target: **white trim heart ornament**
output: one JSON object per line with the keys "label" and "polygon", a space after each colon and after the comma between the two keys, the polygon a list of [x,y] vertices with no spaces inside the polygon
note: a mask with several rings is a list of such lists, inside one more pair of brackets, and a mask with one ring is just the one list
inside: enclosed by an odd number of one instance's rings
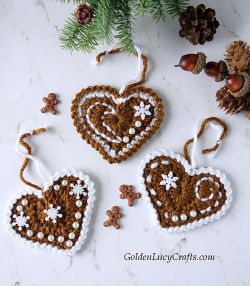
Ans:
{"label": "white trim heart ornament", "polygon": [[203,121],[196,139],[190,139],[184,146],[184,154],[185,158],[171,151],[156,151],[146,157],[141,163],[138,170],[138,177],[143,197],[151,212],[154,223],[160,229],[169,232],[181,232],[196,228],[220,218],[230,206],[232,199],[232,191],[230,184],[225,175],[220,171],[211,167],[205,168],[194,168],[188,153],[188,146],[203,134],[206,125],[210,123],[222,127],[222,134],[214,147],[203,150],[202,153],[205,154],[216,151],[227,132],[227,126],[223,121],[215,117],[210,117]]}
{"label": "white trim heart ornament", "polygon": [[[148,140],[149,140],[160,126],[163,118],[163,108],[161,100],[153,90],[140,85],[145,81],[145,75],[147,68],[147,59],[136,47],[138,59],[138,75],[134,82],[121,88],[119,92],[110,86],[91,86],[84,89],[76,95],[72,102],[71,114],[75,128],[82,138],[94,148],[110,163],[119,163],[131,156]],[[107,52],[96,55],[97,63]],[[110,51],[109,54],[117,53],[122,50],[118,48]]]}
{"label": "white trim heart ornament", "polygon": [[42,128],[23,134],[20,138],[19,142],[27,151],[23,165],[20,171],[20,180],[32,188],[21,192],[14,197],[9,203],[7,208],[6,219],[9,230],[13,236],[30,245],[35,247],[49,249],[63,254],[74,255],[81,247],[86,239],[95,199],[95,190],[94,185],[90,178],[82,172],[74,170],[63,170],[48,178],[44,183],[44,187],[42,188],[26,180],[23,175],[24,171],[30,160],[38,161],[31,154],[33,149],[23,140],[32,135],[46,131]]}

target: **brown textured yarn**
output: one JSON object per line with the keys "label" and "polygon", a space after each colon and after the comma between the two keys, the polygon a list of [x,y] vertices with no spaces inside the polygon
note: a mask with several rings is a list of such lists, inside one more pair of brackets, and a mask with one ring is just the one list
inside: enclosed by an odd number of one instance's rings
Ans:
{"label": "brown textured yarn", "polygon": [[[143,63],[143,67],[140,81],[131,84],[126,87],[126,89],[141,85],[145,81],[145,77],[147,69],[148,61],[146,56],[145,55],[141,55],[141,56]],[[100,53],[96,56],[96,61],[99,62],[100,62],[102,57],[108,54],[116,54],[123,51],[122,50],[121,48],[117,48],[109,51],[105,51]],[[137,53],[134,54],[137,55]]]}
{"label": "brown textured yarn", "polygon": [[[19,137],[19,144],[24,147],[27,151],[27,152],[30,156],[32,153],[32,149],[30,145],[26,142],[23,140],[30,136],[42,133],[46,131],[46,129],[44,128],[41,128],[34,130],[31,132],[25,133]],[[41,190],[41,187],[28,181],[24,178],[24,172],[26,168],[30,161],[31,160],[27,157],[26,157],[20,169],[19,173],[19,177],[22,182],[27,185],[37,190]]]}
{"label": "brown textured yarn", "polygon": [[[160,126],[164,114],[161,100],[153,90],[142,86],[137,86],[144,82],[147,68],[147,58],[142,54],[143,68],[140,81],[127,86],[124,92],[121,94],[114,88],[110,86],[91,86],[84,89],[76,95],[75,99],[72,101],[71,114],[74,126],[83,139],[94,148],[101,153],[104,159],[108,160],[109,163],[119,163],[124,160],[125,160],[140,148],[155,132]],[[147,132],[135,145],[122,155],[115,157],[111,157],[104,148],[103,145],[93,140],[92,135],[93,129],[86,122],[86,116],[88,107],[99,102],[89,114],[91,121],[97,129],[107,136],[113,139],[114,135],[103,127],[102,123],[104,122],[113,129],[119,137],[127,136],[131,140],[149,125],[154,117],[156,120],[150,131]],[[154,98],[155,103],[156,101],[157,114],[154,113],[154,108],[150,107],[151,115],[146,116],[145,120],[142,121],[141,127],[135,129],[135,134],[128,134],[129,127],[134,127],[135,120],[137,121],[134,115],[135,111],[134,106],[139,106],[142,100],[145,105],[149,104],[147,99],[137,98],[132,98],[120,104],[116,104],[112,99],[107,97],[87,99],[83,105],[79,105],[82,99],[88,94],[93,92],[110,93],[116,98],[128,98],[130,95],[138,93],[138,94],[142,93]],[[119,144],[111,143],[107,142],[117,153],[125,147],[127,143],[123,142]],[[120,52],[120,48],[101,53],[96,57],[97,62],[99,62],[103,56],[109,53],[114,54]],[[104,113],[106,110],[102,104],[110,104],[115,111],[115,114],[111,114],[105,115]],[[78,112],[79,107],[82,112],[82,117],[79,119]],[[107,143],[106,139],[101,138],[106,143]]]}
{"label": "brown textured yarn", "polygon": [[[228,129],[228,128],[225,122],[220,119],[216,117],[212,117],[205,119],[201,124],[201,126],[197,136],[198,139],[203,133],[207,124],[208,123],[213,121],[217,123],[223,127],[223,131],[219,138],[219,140],[223,140],[227,133]],[[188,152],[188,148],[190,144],[194,142],[194,138],[188,140],[187,141],[184,146],[183,149],[185,159],[191,164],[191,160]],[[221,145],[217,142],[213,147],[202,150],[202,154],[208,154],[208,153],[216,151],[219,147]]]}
{"label": "brown textured yarn", "polygon": [[[17,206],[22,206],[22,202],[25,198],[29,203],[23,207],[23,214],[25,217],[29,216],[29,220],[27,222],[29,226],[19,230],[17,225],[11,227],[23,237],[34,242],[50,244],[57,247],[59,249],[68,249],[66,242],[69,238],[69,233],[74,233],[75,237],[71,240],[74,246],[81,233],[85,210],[87,205],[88,196],[81,196],[82,205],[78,207],[76,204],[76,195],[69,195],[72,190],[71,186],[72,182],[75,186],[79,178],[72,176],[65,176],[53,182],[47,191],[43,192],[43,197],[39,198],[33,194],[24,195],[16,201],[16,202],[13,206],[11,213],[11,224],[15,221],[14,215],[20,216]],[[62,214],[62,218],[58,218],[54,224],[50,218],[47,222],[45,219],[47,215],[44,211],[50,208],[51,203],[55,209],[59,205],[61,208],[58,213]],[[27,236],[27,229],[32,230],[33,234],[32,237]],[[44,234],[44,238],[39,239],[37,235],[40,231]],[[80,212],[82,215],[80,219],[76,219],[75,213]],[[61,190],[57,191],[54,190],[54,185],[59,185]],[[74,221],[79,223],[79,227],[75,229],[73,226]],[[51,241],[48,240],[48,235],[53,235],[55,240]],[[59,236],[63,236],[65,240],[62,242],[57,241]],[[61,182],[66,179],[69,185],[65,186]],[[88,194],[88,188],[83,190]],[[84,180],[80,184],[85,185]]]}
{"label": "brown textured yarn", "polygon": [[[186,225],[197,220],[203,219],[216,213],[221,210],[227,199],[227,194],[224,186],[219,178],[206,172],[196,175],[190,176],[185,170],[184,166],[177,160],[165,155],[161,155],[149,161],[146,165],[143,173],[144,181],[148,195],[156,211],[161,227],[167,228]],[[174,177],[178,177],[176,184],[176,188],[172,187],[168,190],[166,190],[165,186],[160,184],[163,179],[162,174],[168,175],[171,171]],[[209,178],[214,181],[203,179],[200,184],[199,191],[198,191],[201,198],[207,198],[213,192],[213,198],[206,201],[203,201],[196,196],[195,189],[197,182],[203,178]],[[175,215],[179,217],[178,221],[174,222],[171,217]],[[183,213],[187,216],[185,220],[180,219]],[[190,214],[193,210],[197,213],[194,217]],[[156,162],[157,167],[153,168],[150,166]],[[162,161],[167,161],[169,164],[162,164]],[[155,192],[155,194],[151,193],[152,188]],[[148,176],[150,176],[150,180],[146,180]],[[160,200],[161,205],[157,204]]]}

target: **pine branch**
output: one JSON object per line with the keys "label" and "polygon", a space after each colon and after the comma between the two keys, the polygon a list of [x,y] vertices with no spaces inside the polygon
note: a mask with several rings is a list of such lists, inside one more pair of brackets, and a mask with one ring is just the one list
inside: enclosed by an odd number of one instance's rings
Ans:
{"label": "pine branch", "polygon": [[63,48],[68,49],[71,51],[76,50],[82,50],[88,52],[89,52],[94,49],[98,43],[95,35],[95,31],[93,23],[82,26],[79,25],[74,14],[72,14],[72,17],[67,20],[61,34],[60,39]]}
{"label": "pine branch", "polygon": [[144,16],[145,13],[149,12],[149,0],[137,0],[139,1],[133,2],[132,6],[133,4],[133,10],[135,10],[135,15]]}
{"label": "pine branch", "polygon": [[102,42],[106,42],[108,44],[112,43],[113,39],[113,31],[112,31],[114,27],[114,17],[115,17],[113,8],[114,0],[99,0],[97,4],[95,17],[96,19],[96,25],[97,35],[98,39]]}
{"label": "pine branch", "polygon": [[150,0],[149,3],[149,8],[148,10],[151,15],[152,15],[153,19],[159,22],[159,21],[164,19],[164,6],[162,0]]}
{"label": "pine branch", "polygon": [[172,16],[173,17],[179,16],[183,10],[185,10],[189,3],[189,0],[163,0],[165,3],[166,9],[166,13]]}
{"label": "pine branch", "polygon": [[[67,20],[62,30],[60,38],[62,45],[62,47],[71,50],[80,50],[88,52],[96,48],[99,42],[111,44],[114,37],[117,38],[122,48],[129,52],[134,52],[133,35],[133,20],[147,13],[151,14],[154,20],[157,21],[163,20],[166,14],[170,15],[173,17],[179,16],[183,10],[187,7],[189,0],[89,0],[87,1],[93,12],[93,18],[90,23],[82,26],[78,24],[76,17],[74,14]],[[63,3],[67,3],[71,2],[75,4],[80,4],[85,3],[85,0],[56,0]]]}
{"label": "pine branch", "polygon": [[118,39],[120,43],[122,48],[126,51],[130,53],[134,51],[133,36],[132,21],[132,17],[131,4],[129,0],[120,0],[115,2],[115,28],[117,32],[116,38]]}

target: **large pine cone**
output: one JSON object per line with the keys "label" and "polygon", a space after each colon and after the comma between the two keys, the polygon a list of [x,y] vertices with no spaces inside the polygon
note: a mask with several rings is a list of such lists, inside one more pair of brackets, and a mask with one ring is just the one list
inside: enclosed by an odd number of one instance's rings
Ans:
{"label": "large pine cone", "polygon": [[241,72],[245,72],[249,73],[250,71],[250,47],[246,42],[239,40],[241,41],[235,41],[229,44],[227,48],[225,58],[226,56],[226,61],[229,66],[234,73]]}
{"label": "large pine cone", "polygon": [[225,110],[227,114],[236,114],[243,110],[247,111],[250,111],[250,93],[243,97],[235,97],[232,95],[231,95],[226,86],[224,86],[217,91],[216,96],[216,100],[218,101],[219,105],[220,108]]}
{"label": "large pine cone", "polygon": [[211,41],[213,38],[217,28],[219,27],[219,23],[215,16],[215,10],[208,8],[203,4],[201,4],[196,7],[190,6],[187,7],[186,11],[183,11],[180,16],[179,21],[182,29],[179,32],[180,37],[186,38],[189,41],[194,45],[201,44],[203,45],[206,41]]}

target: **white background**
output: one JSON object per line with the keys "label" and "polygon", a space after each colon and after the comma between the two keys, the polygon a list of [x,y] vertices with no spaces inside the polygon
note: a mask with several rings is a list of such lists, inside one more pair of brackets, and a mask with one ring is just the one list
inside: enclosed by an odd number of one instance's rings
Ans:
{"label": "white background", "polygon": [[[100,155],[84,142],[74,130],[70,115],[70,103],[75,93],[88,85],[109,84],[118,88],[135,74],[136,58],[118,55],[106,59],[98,68],[92,65],[94,54],[70,53],[61,49],[58,37],[60,28],[73,9],[72,5],[61,5],[58,1],[25,0],[0,0],[0,92],[1,96],[0,111],[1,200],[0,209],[0,284],[4,286],[57,285],[108,285],[112,286],[147,285],[250,285],[249,259],[250,251],[250,217],[249,213],[250,197],[249,181],[250,147],[250,123],[243,115],[227,116],[216,107],[215,92],[223,83],[215,83],[203,73],[196,76],[173,67],[178,61],[181,55],[192,52],[202,51],[206,53],[209,60],[221,60],[227,44],[232,40],[241,38],[250,42],[249,21],[250,1],[214,0],[204,2],[215,9],[221,24],[213,42],[197,47],[178,37],[179,26],[177,20],[156,24],[148,17],[135,24],[136,42],[149,57],[150,67],[145,85],[154,89],[164,101],[165,118],[159,132],[130,159],[118,165],[109,165]],[[128,209],[126,202],[119,199],[118,186],[123,183],[137,185],[136,169],[140,161],[147,153],[160,148],[169,149],[181,153],[184,141],[193,135],[193,126],[198,118],[204,118],[212,115],[218,116],[228,123],[230,131],[220,151],[213,160],[199,157],[199,166],[210,165],[226,172],[232,184],[234,201],[228,213],[221,220],[187,233],[177,234],[164,234],[156,232],[143,200],[139,200],[136,206]],[[3,218],[6,204],[10,197],[26,187],[19,182],[18,175],[21,159],[15,152],[13,147],[17,136],[22,130],[48,126],[50,130],[45,134],[33,138],[34,154],[42,160],[52,173],[63,168],[73,167],[89,174],[95,182],[97,193],[96,207],[86,245],[75,257],[69,258],[53,253],[28,247],[10,237],[6,229]],[[124,261],[123,257],[126,252],[171,254],[177,252],[181,254],[215,254],[215,261],[186,262]],[[116,203],[123,208],[122,230],[105,229],[102,224],[105,219],[105,211]],[[60,97],[61,103],[58,107],[61,115],[56,116],[41,114],[42,100],[50,92],[56,92]],[[42,183],[32,167],[29,174],[33,180]]]}

